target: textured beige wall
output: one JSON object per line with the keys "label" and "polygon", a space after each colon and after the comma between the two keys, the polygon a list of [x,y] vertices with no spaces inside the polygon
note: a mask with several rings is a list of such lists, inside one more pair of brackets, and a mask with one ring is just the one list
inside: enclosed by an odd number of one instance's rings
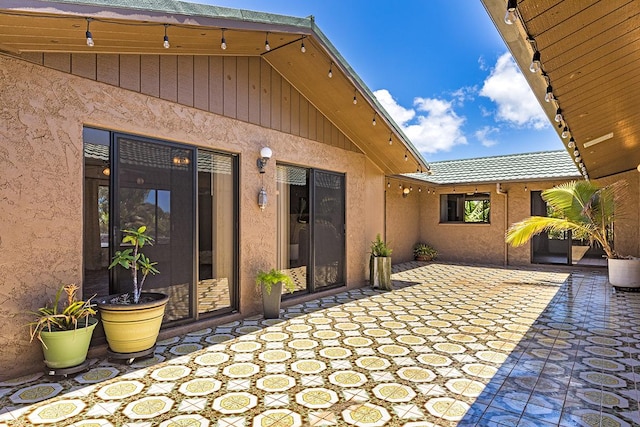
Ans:
{"label": "textured beige wall", "polygon": [[[240,153],[240,260],[241,312],[247,314],[258,311],[258,301],[254,288],[254,273],[257,268],[266,268],[276,265],[275,163],[279,161],[347,173],[347,281],[350,286],[359,285],[364,279],[361,255],[368,250],[369,239],[362,219],[365,202],[365,159],[364,155],[250,124],[68,74],[16,59],[0,56],[0,109],[2,116],[0,155],[0,299],[4,302],[0,314],[0,380],[13,377],[22,372],[40,369],[42,356],[36,344],[29,344],[27,330],[24,326],[29,319],[25,312],[37,308],[50,298],[61,283],[80,282],[82,278],[83,176],[82,124]],[[255,162],[261,147],[270,146],[274,154],[263,176],[258,173]],[[269,196],[269,205],[262,213],[257,205],[257,195],[263,180]]]}
{"label": "textured beige wall", "polygon": [[365,261],[362,266],[364,275],[367,279],[369,275],[368,265],[367,261],[369,257],[369,245],[376,237],[378,233],[385,235],[385,196],[384,192],[385,186],[385,177],[381,170],[367,158],[365,168],[365,203],[361,211],[361,216],[364,220],[365,226],[365,238],[368,243],[365,252],[360,254],[352,254],[352,256],[361,256]]}
{"label": "textured beige wall", "polygon": [[[392,258],[394,264],[413,260],[413,248],[416,243],[421,241],[420,232],[420,223],[421,209],[423,214],[431,210],[424,202],[422,198],[422,193],[418,191],[418,185],[410,181],[405,181],[394,179],[388,179],[387,182],[390,183],[390,187],[385,187],[386,191],[386,239],[389,245],[393,249]],[[402,190],[399,186],[408,187],[412,186],[413,189],[406,198],[402,196]]]}

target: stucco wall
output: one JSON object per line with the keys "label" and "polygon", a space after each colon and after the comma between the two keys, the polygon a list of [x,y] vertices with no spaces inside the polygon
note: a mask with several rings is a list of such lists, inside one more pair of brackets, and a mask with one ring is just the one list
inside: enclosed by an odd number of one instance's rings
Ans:
{"label": "stucco wall", "polygon": [[[378,233],[385,235],[385,195],[383,190],[385,184],[384,175],[380,169],[367,158],[365,172],[366,179],[365,186],[365,204],[362,208],[362,215],[365,225],[365,237],[367,242],[373,241]],[[359,254],[353,254],[353,256],[360,256],[366,261],[369,256],[369,245],[366,246],[365,253]],[[365,262],[362,267],[364,276],[368,278],[369,274],[368,264]]]}
{"label": "stucco wall", "polygon": [[[421,197],[422,193],[418,191],[418,185],[413,182],[394,179],[388,179],[387,183],[391,185],[386,187],[386,239],[389,245],[393,249],[392,258],[392,263],[395,264],[408,261],[413,260],[413,248],[416,243],[421,241],[420,232],[420,216],[433,209],[433,206],[426,205]],[[402,193],[403,189],[399,187],[414,187],[407,197],[403,197]]]}
{"label": "stucco wall", "polygon": [[[83,154],[82,125],[87,125],[233,152],[240,154],[240,312],[247,314],[258,311],[258,301],[254,287],[254,273],[257,268],[267,268],[276,265],[276,186],[275,163],[279,161],[346,173],[347,213],[347,283],[351,286],[359,285],[364,279],[362,254],[367,252],[369,240],[363,219],[365,202],[365,156],[328,145],[133,92],[12,58],[0,56],[0,108],[3,123],[0,127],[0,198],[2,219],[0,223],[0,294],[3,304],[0,314],[0,380],[13,377],[22,372],[40,369],[42,356],[36,344],[29,344],[25,325],[29,318],[25,313],[42,305],[53,295],[59,284],[82,281]],[[274,154],[263,175],[259,174],[255,163],[262,146],[269,146]],[[262,212],[257,205],[257,195],[263,180],[269,196],[269,206]],[[367,176],[371,179],[376,174],[370,171]]]}

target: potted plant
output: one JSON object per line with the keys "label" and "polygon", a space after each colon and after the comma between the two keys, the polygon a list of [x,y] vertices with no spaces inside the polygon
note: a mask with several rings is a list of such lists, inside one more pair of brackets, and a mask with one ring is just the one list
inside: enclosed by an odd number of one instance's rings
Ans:
{"label": "potted plant", "polygon": [[435,260],[439,252],[434,248],[425,243],[417,243],[414,247],[413,251],[414,257],[416,261],[430,261]]}
{"label": "potted plant", "polygon": [[388,247],[387,243],[382,240],[380,234],[377,233],[376,240],[371,243],[370,270],[370,282],[373,288],[379,288],[387,290],[392,290],[391,275],[391,256],[392,250]]}
{"label": "potted plant", "polygon": [[599,245],[605,253],[608,261],[609,282],[615,287],[640,287],[640,259],[622,256],[613,249],[610,238],[611,228],[614,223],[615,217],[621,214],[621,202],[625,197],[627,181],[618,181],[607,186],[601,187],[589,181],[571,181],[546,190],[542,192],[542,198],[558,215],[551,217],[532,216],[512,225],[506,233],[506,242],[514,246],[520,246],[527,242],[535,235],[545,232],[571,231],[575,234],[589,240],[591,245]]}
{"label": "potted plant", "polygon": [[259,270],[256,277],[256,283],[262,293],[263,307],[263,314],[265,319],[272,319],[279,318],[280,314],[280,304],[283,285],[287,291],[292,292],[296,289],[293,281],[290,276],[279,270],[273,269],[268,271]]}
{"label": "potted plant", "polygon": [[116,252],[109,268],[121,267],[129,270],[131,274],[133,287],[133,292],[107,296],[97,299],[97,304],[110,351],[114,353],[130,354],[144,352],[153,348],[158,336],[168,298],[165,294],[153,292],[142,292],[144,283],[149,274],[155,275],[160,272],[154,267],[157,263],[152,261],[140,251],[143,246],[153,244],[153,238],[146,234],[146,226],[123,230],[124,236],[122,242],[133,247]]}
{"label": "potted plant", "polygon": [[[63,285],[57,292],[52,305],[48,304],[34,312],[36,319],[29,324],[31,341],[37,338],[41,343],[44,355],[44,361],[47,367],[54,369],[58,369],[75,367],[85,362],[92,335],[98,321],[95,317],[96,312],[90,298],[85,301],[76,299],[76,295],[79,288],[74,284]],[[63,291],[66,295],[66,300],[63,307],[61,299]]]}

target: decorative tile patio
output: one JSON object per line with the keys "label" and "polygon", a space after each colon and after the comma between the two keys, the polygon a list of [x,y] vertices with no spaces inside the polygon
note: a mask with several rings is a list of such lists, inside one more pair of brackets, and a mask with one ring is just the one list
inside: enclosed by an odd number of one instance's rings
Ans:
{"label": "decorative tile patio", "polygon": [[409,263],[394,266],[394,292],[362,288],[287,308],[281,321],[254,317],[159,342],[154,358],[138,361],[131,366],[95,359],[90,370],[69,378],[48,378],[39,373],[0,383],[0,426],[44,425],[111,426],[293,427],[298,426],[397,426],[416,427],[462,425],[505,426],[627,426],[640,424],[637,387],[640,346],[640,293],[616,292],[607,284],[604,270],[556,271],[439,264]]}

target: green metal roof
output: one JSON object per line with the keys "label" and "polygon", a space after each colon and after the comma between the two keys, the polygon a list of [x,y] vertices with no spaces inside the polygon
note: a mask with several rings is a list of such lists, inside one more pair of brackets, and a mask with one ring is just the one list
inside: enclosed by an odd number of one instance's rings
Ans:
{"label": "green metal roof", "polygon": [[565,150],[556,151],[539,152],[457,160],[434,162],[430,163],[432,174],[420,173],[403,174],[403,176],[414,178],[435,184],[493,183],[515,181],[538,181],[564,179],[578,179],[582,178],[574,161]]}

